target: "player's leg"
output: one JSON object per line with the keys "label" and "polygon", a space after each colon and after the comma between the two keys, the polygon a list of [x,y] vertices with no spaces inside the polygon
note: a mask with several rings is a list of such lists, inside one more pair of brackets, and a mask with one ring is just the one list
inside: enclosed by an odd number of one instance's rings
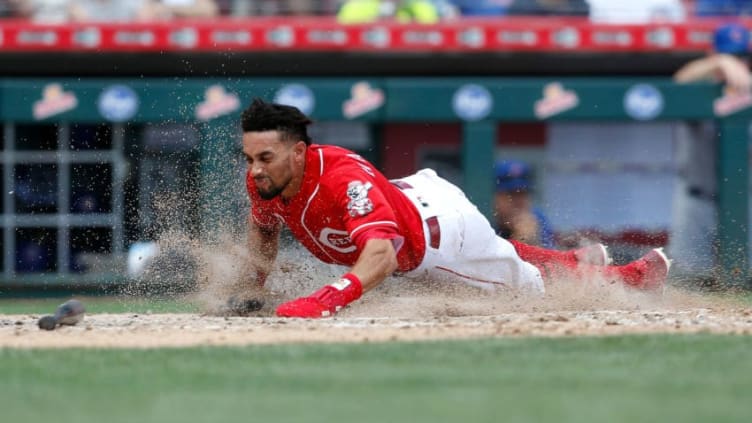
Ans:
{"label": "player's leg", "polygon": [[[510,288],[525,292],[540,293],[544,292],[544,284],[540,270],[529,262],[522,260],[509,242],[497,236],[485,217],[474,207],[467,207],[454,216],[446,215],[439,217],[442,233],[442,244],[437,252],[439,256],[432,273],[438,276],[451,276],[465,283],[484,288]],[[448,241],[445,245],[444,238]]]}
{"label": "player's leg", "polygon": [[609,277],[613,279],[620,277],[622,282],[626,285],[641,290],[662,290],[665,285],[669,270],[671,266],[671,262],[664,253],[662,248],[657,248],[650,251],[640,258],[632,262],[622,266],[608,266],[599,268]]}
{"label": "player's leg", "polygon": [[[448,278],[484,288],[504,287],[539,293],[543,292],[543,281],[537,267],[521,259],[511,244],[497,236],[488,221],[466,197],[460,189],[428,170],[422,170],[415,175],[401,179],[413,187],[423,201],[417,205],[424,221],[424,231],[427,235],[425,257],[419,268],[405,275],[409,277],[428,274],[436,278]],[[440,242],[432,243],[429,236],[431,232],[435,233],[440,232]],[[432,222],[437,227],[431,228],[428,222]],[[430,244],[439,245],[435,248]]]}
{"label": "player's leg", "polygon": [[514,240],[509,240],[521,258],[533,264],[541,270],[547,282],[552,282],[563,279],[587,281],[597,279],[613,283],[621,282],[628,286],[640,289],[654,289],[665,281],[671,263],[661,249],[652,250],[641,258],[631,263],[621,266],[606,266],[611,262],[604,245],[596,244],[578,249],[565,251],[551,250],[525,244]]}
{"label": "player's leg", "polygon": [[[621,266],[604,265],[610,260],[604,247],[598,246],[594,255],[600,255],[602,262],[597,265],[589,264],[583,253],[592,251],[586,250],[563,252],[538,248],[519,243],[515,245],[497,236],[487,220],[456,186],[439,177],[431,169],[426,169],[404,179],[428,202],[419,206],[422,218],[436,217],[441,235],[440,247],[436,249],[430,247],[428,238],[426,254],[422,264],[411,273],[416,276],[427,271],[446,275],[451,274],[470,284],[486,287],[504,286],[537,292],[544,292],[542,274],[548,284],[558,279],[575,279],[583,282],[604,280],[611,283],[620,283],[639,289],[655,289],[663,286],[671,263],[660,249],[653,250],[634,262]],[[426,234],[431,233],[431,228],[425,227]]]}
{"label": "player's leg", "polygon": [[664,286],[671,263],[659,247],[650,251],[639,259],[624,265],[618,265],[599,266],[579,263],[575,261],[560,260],[542,261],[535,263],[542,273],[547,285],[563,281],[579,283],[585,283],[600,282],[613,284],[618,283],[633,288],[643,290],[658,290]]}
{"label": "player's leg", "polygon": [[526,244],[516,240],[508,240],[514,247],[520,257],[524,260],[538,266],[547,263],[555,262],[578,263],[596,265],[606,265],[611,264],[612,260],[605,245],[599,243],[588,245],[577,249],[567,250],[553,250]]}
{"label": "player's leg", "polygon": [[443,213],[438,219],[441,230],[441,244],[438,250],[427,248],[425,264],[428,271],[438,276],[452,276],[472,285],[488,288],[504,286],[524,291],[544,292],[543,281],[548,284],[564,281],[579,283],[603,282],[624,284],[629,287],[642,290],[656,290],[663,287],[671,264],[661,249],[654,249],[638,260],[621,266],[609,265],[605,266],[586,264],[564,254],[549,256],[548,262],[539,256],[536,264],[522,259],[513,244],[497,236],[486,219],[468,201],[464,208],[461,199],[455,199],[454,205],[460,209],[453,213]]}

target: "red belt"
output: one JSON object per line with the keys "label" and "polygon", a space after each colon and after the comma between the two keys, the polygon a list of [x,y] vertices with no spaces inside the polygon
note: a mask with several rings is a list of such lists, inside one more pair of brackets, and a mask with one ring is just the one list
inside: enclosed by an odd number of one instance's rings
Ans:
{"label": "red belt", "polygon": [[429,246],[435,249],[438,249],[440,245],[441,235],[439,222],[437,217],[433,216],[426,219],[425,221],[427,225],[429,233]]}
{"label": "red belt", "polygon": [[[440,227],[437,216],[433,216],[424,220],[427,226],[429,234],[429,246],[434,249],[438,249],[440,247],[441,235]],[[414,188],[410,184],[403,181],[395,180],[391,183],[402,190]]]}

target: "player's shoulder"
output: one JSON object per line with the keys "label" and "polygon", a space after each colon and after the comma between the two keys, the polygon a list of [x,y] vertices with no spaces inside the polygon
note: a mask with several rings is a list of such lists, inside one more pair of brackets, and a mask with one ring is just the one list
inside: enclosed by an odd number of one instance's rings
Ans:
{"label": "player's shoulder", "polygon": [[331,187],[337,187],[348,184],[354,181],[368,182],[372,182],[378,179],[379,173],[372,164],[356,153],[341,147],[333,146],[325,146],[320,150],[323,160],[323,172],[321,176],[321,185]]}
{"label": "player's shoulder", "polygon": [[329,145],[312,145],[313,151],[319,155],[323,161],[323,166],[326,173],[331,172],[336,173],[346,171],[346,169],[361,168],[364,166],[371,168],[375,167],[360,155],[352,151],[342,147]]}
{"label": "player's shoulder", "polygon": [[313,151],[319,154],[325,158],[349,158],[353,156],[358,156],[356,153],[343,147],[332,145],[312,144],[309,148]]}

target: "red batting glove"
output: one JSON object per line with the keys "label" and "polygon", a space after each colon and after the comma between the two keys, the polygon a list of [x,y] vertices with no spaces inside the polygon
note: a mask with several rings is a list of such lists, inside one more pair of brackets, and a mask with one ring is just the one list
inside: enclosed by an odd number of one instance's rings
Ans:
{"label": "red batting glove", "polygon": [[333,284],[325,286],[310,296],[297,299],[280,305],[276,311],[277,316],[282,317],[315,318],[328,317],[333,315],[345,306],[359,298],[362,294],[362,285],[359,279],[353,273],[349,273],[344,275],[339,281]]}
{"label": "red batting glove", "polygon": [[276,311],[277,316],[282,317],[315,318],[327,317],[333,314],[328,307],[315,298],[311,297],[302,297],[289,302],[284,303],[279,306]]}

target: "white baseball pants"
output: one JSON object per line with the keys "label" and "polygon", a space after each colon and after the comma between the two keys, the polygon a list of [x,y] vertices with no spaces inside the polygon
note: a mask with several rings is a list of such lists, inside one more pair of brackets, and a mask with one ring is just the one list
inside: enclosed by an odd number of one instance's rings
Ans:
{"label": "white baseball pants", "polygon": [[396,184],[416,206],[423,220],[426,252],[422,262],[417,268],[402,275],[408,277],[451,278],[460,280],[471,285],[488,289],[507,288],[534,293],[543,293],[545,289],[540,271],[533,265],[522,260],[516,252],[512,244],[497,235],[486,218],[458,187],[440,177],[431,169],[423,169],[413,175],[396,180]]}

